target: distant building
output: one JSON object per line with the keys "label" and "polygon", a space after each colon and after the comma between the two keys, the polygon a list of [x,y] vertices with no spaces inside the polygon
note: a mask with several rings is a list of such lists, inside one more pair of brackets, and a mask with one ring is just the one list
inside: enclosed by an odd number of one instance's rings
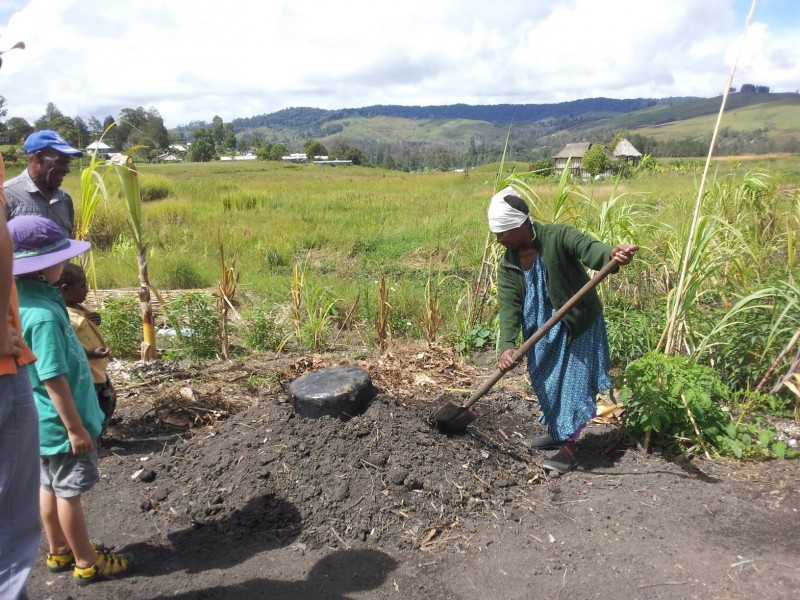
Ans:
{"label": "distant building", "polygon": [[314,160],[312,164],[323,165],[333,166],[340,165],[351,165],[353,160],[334,160],[330,159],[328,160]]}
{"label": "distant building", "polygon": [[280,157],[283,162],[301,163],[308,163],[308,156],[304,153],[292,153],[288,155]]}
{"label": "distant building", "polygon": [[[571,177],[589,178],[590,174],[583,169],[583,158],[591,147],[599,145],[591,142],[567,143],[553,158],[554,167],[557,174],[561,175],[568,164]],[[609,158],[623,160],[634,166],[638,164],[643,155],[627,140],[623,138],[618,142],[613,154],[603,147],[604,151]]]}
{"label": "distant building", "polygon": [[252,154],[248,154],[240,155],[238,154],[233,156],[227,155],[220,156],[220,161],[239,161],[252,160],[256,160],[256,155]]}
{"label": "distant building", "polygon": [[565,168],[569,167],[569,175],[576,177],[588,177],[588,173],[584,172],[582,165],[583,158],[588,151],[594,144],[590,142],[581,142],[577,143],[568,143],[553,157],[555,172],[561,176]]}
{"label": "distant building", "polygon": [[622,138],[617,144],[613,152],[614,158],[625,161],[633,166],[638,165],[643,155],[626,139]]}
{"label": "distant building", "polygon": [[108,145],[101,141],[97,140],[87,146],[85,150],[88,155],[92,155],[97,151],[97,155],[103,158],[109,158],[114,152],[111,146]]}

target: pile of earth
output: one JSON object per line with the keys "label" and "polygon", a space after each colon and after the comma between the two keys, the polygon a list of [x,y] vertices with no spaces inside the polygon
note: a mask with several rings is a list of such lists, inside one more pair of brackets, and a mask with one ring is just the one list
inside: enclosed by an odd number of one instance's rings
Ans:
{"label": "pile of earth", "polygon": [[[431,414],[442,402],[434,392],[424,390],[431,377],[408,386],[405,401],[380,386],[387,381],[386,373],[362,364],[375,372],[376,394],[364,413],[346,421],[329,417],[310,419],[298,417],[285,391],[291,378],[329,363],[306,358],[286,366],[270,390],[252,390],[267,397],[238,399],[238,407],[250,403],[250,407],[210,426],[190,429],[156,451],[145,454],[130,478],[130,486],[140,499],[140,510],[165,518],[177,530],[207,528],[209,536],[262,534],[265,543],[284,544],[290,540],[306,547],[372,545],[395,549],[427,548],[463,534],[464,524],[477,515],[514,516],[514,499],[522,488],[540,483],[542,477],[521,437],[532,434],[536,406],[530,394],[497,390],[475,408],[483,417],[470,426],[470,435],[443,435],[432,422]],[[166,434],[176,435],[167,425],[193,413],[193,421],[224,411],[216,402],[224,395],[229,406],[236,401],[236,394],[220,394],[206,383],[204,392],[188,384],[169,386],[167,397],[142,407],[145,414],[130,413],[115,420],[106,436],[104,468],[117,469],[126,462],[121,453],[144,440],[160,439]],[[463,377],[468,368],[456,364],[449,353],[415,353],[419,360],[428,358]],[[225,379],[236,380],[236,363],[219,370]],[[217,400],[202,404],[210,396]]]}
{"label": "pile of earth", "polygon": [[[112,376],[120,395],[117,411],[99,449],[102,481],[83,501],[92,536],[136,556],[133,576],[77,589],[69,574],[50,574],[39,560],[29,586],[31,597],[52,600],[170,598],[281,598],[309,600],[356,598],[517,598],[544,597],[707,598],[791,598],[800,585],[800,479],[794,460],[753,464],[685,457],[681,461],[646,453],[622,440],[613,412],[607,423],[593,423],[579,442],[580,468],[560,479],[546,479],[539,465],[553,451],[537,452],[525,446],[522,438],[541,431],[536,403],[521,369],[507,375],[473,410],[479,416],[462,435],[444,435],[429,422],[445,393],[475,389],[496,365],[490,352],[467,363],[445,348],[395,345],[390,353],[305,355],[183,366],[165,362],[138,364],[115,362]],[[289,399],[288,386],[301,375],[338,364],[356,365],[369,371],[377,392],[365,413],[348,420],[299,418]]]}

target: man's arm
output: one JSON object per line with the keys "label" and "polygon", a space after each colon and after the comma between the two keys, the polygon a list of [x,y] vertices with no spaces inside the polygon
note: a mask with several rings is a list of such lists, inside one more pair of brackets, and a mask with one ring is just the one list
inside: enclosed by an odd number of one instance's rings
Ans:
{"label": "man's arm", "polygon": [[0,356],[20,356],[20,333],[11,328],[9,309],[12,285],[13,242],[6,223],[5,200],[2,191],[2,175],[3,169],[2,158],[0,155],[0,204],[2,208],[0,212]]}

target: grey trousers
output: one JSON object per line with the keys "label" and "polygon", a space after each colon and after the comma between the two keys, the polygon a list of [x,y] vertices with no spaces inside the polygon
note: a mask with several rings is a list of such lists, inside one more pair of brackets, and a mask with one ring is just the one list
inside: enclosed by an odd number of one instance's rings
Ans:
{"label": "grey trousers", "polygon": [[0,598],[12,600],[27,599],[26,585],[37,554],[41,534],[39,515],[39,432],[38,416],[27,370],[24,366],[14,375],[0,376]]}

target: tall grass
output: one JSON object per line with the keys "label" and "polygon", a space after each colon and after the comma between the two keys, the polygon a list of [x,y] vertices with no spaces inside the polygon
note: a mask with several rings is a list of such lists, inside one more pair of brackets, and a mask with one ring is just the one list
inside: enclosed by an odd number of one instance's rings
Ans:
{"label": "tall grass", "polygon": [[[169,197],[141,205],[141,222],[148,232],[151,278],[156,288],[211,287],[219,280],[219,249],[215,231],[224,231],[226,253],[236,257],[242,297],[288,306],[294,265],[302,262],[304,277],[341,306],[353,306],[358,297],[365,328],[374,337],[379,310],[378,284],[383,274],[391,307],[383,318],[393,337],[421,336],[416,327],[436,299],[442,319],[436,337],[457,332],[476,322],[491,323],[494,316],[491,269],[485,270],[474,294],[481,265],[496,260],[489,251],[497,248],[487,233],[486,210],[500,171],[502,183],[519,180],[538,219],[567,221],[609,243],[634,242],[643,247],[634,262],[609,281],[603,292],[607,300],[644,307],[661,306],[676,285],[693,195],[698,183],[694,174],[668,173],[617,182],[579,182],[525,177],[525,164],[488,165],[465,173],[404,173],[356,167],[343,170],[253,162],[140,166],[144,178],[169,181]],[[792,183],[800,165],[797,157],[776,164],[768,178],[763,171],[720,163],[703,199],[705,218],[691,255],[682,347],[693,348],[702,342],[701,328],[692,323],[697,308],[731,306],[740,298],[766,285],[795,279],[800,199]],[[105,243],[94,245],[98,287],[137,287],[137,250],[125,226],[125,210],[113,200],[108,211],[100,211],[94,224]],[[78,181],[69,177],[64,186],[73,193]],[[429,273],[438,274],[428,287]]]}

